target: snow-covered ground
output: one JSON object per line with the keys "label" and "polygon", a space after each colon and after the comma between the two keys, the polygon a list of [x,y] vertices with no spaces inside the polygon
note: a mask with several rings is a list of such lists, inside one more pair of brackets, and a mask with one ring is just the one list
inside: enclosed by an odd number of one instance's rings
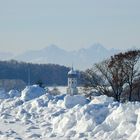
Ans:
{"label": "snow-covered ground", "polygon": [[128,140],[140,140],[140,103],[137,102],[133,103],[129,103],[121,104],[113,101],[113,99],[105,96],[99,96],[90,101],[83,96],[78,95],[74,96],[71,96],[63,94],[58,96],[53,96],[45,92],[45,90],[35,85],[26,87],[21,93],[13,90],[6,94],[3,89],[0,92],[0,140],[54,140],[59,139],[70,140],[91,140]]}

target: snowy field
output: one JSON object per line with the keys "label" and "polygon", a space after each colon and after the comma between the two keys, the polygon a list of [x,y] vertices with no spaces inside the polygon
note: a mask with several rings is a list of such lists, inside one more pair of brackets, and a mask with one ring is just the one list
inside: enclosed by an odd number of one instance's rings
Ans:
{"label": "snowy field", "polygon": [[[63,94],[58,96],[53,96],[45,92],[45,90],[37,86],[29,86],[20,93],[16,91],[12,90],[8,93],[7,93],[2,90],[0,92],[0,140],[63,140],[140,140],[140,103],[137,102],[133,103],[129,103],[121,104],[114,102],[112,98],[109,98],[105,96],[99,96],[90,101],[84,97],[79,95],[75,96],[71,96]],[[61,89],[65,92],[63,88]]]}

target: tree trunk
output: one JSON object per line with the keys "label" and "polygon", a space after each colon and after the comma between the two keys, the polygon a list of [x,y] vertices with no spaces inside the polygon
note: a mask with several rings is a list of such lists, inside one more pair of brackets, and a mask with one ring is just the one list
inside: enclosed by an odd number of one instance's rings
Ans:
{"label": "tree trunk", "polygon": [[130,86],[129,97],[129,101],[132,101],[132,86]]}
{"label": "tree trunk", "polygon": [[116,94],[116,101],[120,102],[120,98],[118,94]]}

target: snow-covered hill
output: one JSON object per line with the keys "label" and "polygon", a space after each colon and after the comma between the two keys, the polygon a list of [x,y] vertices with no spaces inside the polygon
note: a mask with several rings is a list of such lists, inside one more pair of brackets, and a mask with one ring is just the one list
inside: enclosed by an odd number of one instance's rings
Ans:
{"label": "snow-covered hill", "polygon": [[90,67],[96,62],[102,61],[103,59],[107,58],[116,53],[120,51],[119,50],[111,49],[110,50],[105,48],[105,47],[99,44],[96,44],[86,49],[82,49],[75,51],[67,51],[58,47],[54,45],[51,45],[43,49],[34,51],[28,51],[14,58],[17,60],[20,60],[28,62],[41,63],[48,63],[59,64],[69,66],[70,66],[73,62],[75,66],[80,69],[85,69]]}
{"label": "snow-covered hill", "polygon": [[63,139],[65,140],[70,139],[75,140],[79,139],[83,140],[87,139],[90,140],[127,140],[125,139],[134,140],[140,140],[140,103],[129,103],[121,104],[113,101],[113,99],[105,96],[99,96],[90,101],[83,96],[78,95],[74,96],[71,96],[63,94],[58,96],[53,96],[45,92],[45,90],[35,85],[26,87],[21,93],[13,90],[8,93],[5,93],[4,90],[0,91],[0,140],[34,140],[32,139],[41,140],[50,140]]}

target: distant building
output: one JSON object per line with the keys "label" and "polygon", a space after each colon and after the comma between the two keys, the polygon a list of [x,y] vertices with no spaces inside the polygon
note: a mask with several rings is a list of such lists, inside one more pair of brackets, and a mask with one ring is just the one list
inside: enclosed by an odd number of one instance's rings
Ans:
{"label": "distant building", "polygon": [[72,66],[72,68],[68,73],[68,83],[67,94],[74,95],[78,94],[77,84],[77,80],[78,76],[77,73],[73,68]]}

